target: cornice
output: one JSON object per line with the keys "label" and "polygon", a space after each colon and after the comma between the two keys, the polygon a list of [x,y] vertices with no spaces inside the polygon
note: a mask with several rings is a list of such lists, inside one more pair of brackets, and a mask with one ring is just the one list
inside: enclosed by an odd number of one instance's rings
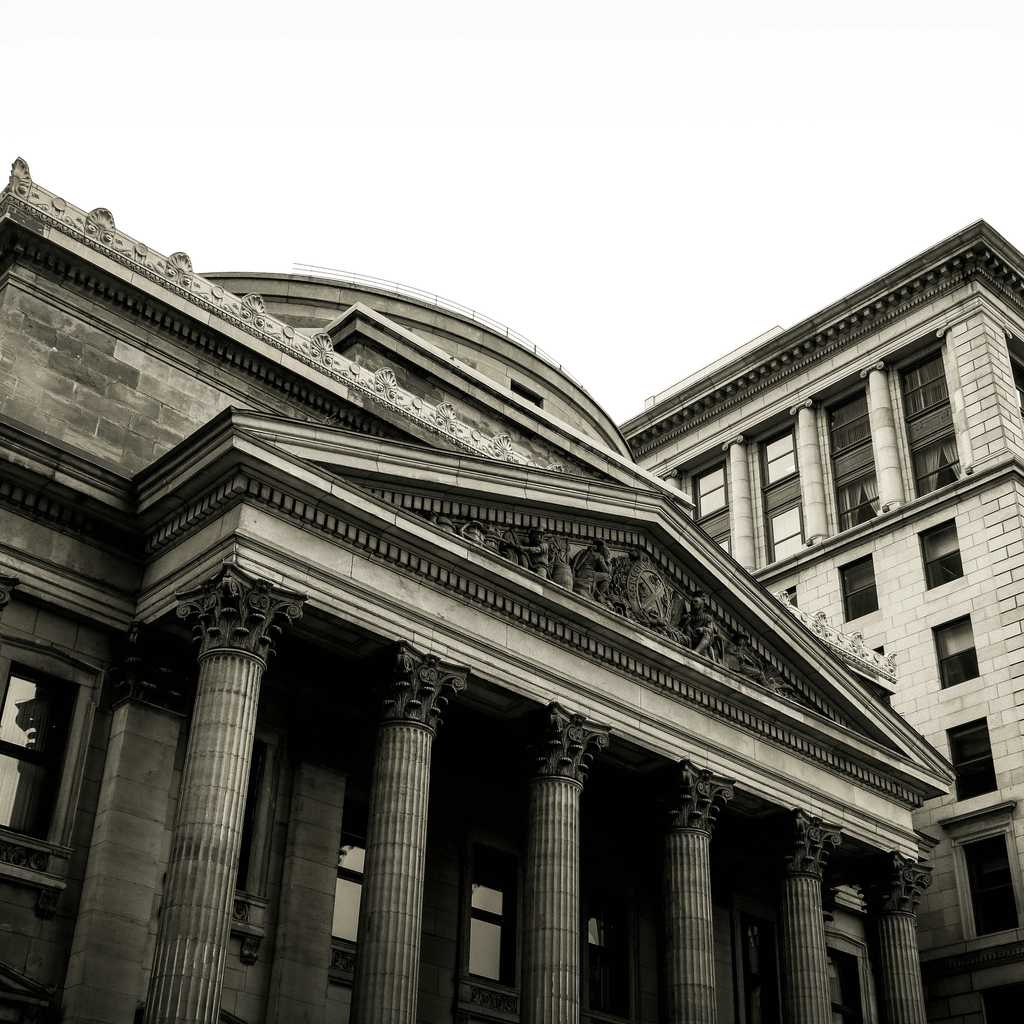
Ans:
{"label": "cornice", "polygon": [[[382,563],[426,586],[506,620],[644,685],[664,692],[848,779],[911,807],[919,805],[932,783],[903,782],[853,752],[873,742],[809,711],[757,691],[714,666],[634,624],[624,629],[614,615],[569,594],[556,596],[524,580],[506,564],[488,567],[463,544],[454,543],[428,524],[398,521],[380,529],[373,529],[362,515],[325,501],[312,502],[308,493],[296,493],[245,470],[245,502],[298,525],[303,531],[316,531],[347,549]],[[204,494],[177,513],[186,517],[207,499]],[[877,749],[878,764],[886,763],[890,753]],[[561,610],[566,603],[573,607],[573,614]]]}
{"label": "cornice", "polygon": [[[915,268],[900,278],[900,268],[875,286],[873,294],[858,293],[767,342],[755,359],[747,357],[724,372],[668,399],[622,426],[635,456],[639,459],[761,393],[778,385],[842,348],[908,315],[912,310],[969,281],[980,278],[1024,313],[1024,258],[986,224],[980,222],[950,241],[957,244],[942,243],[914,262]],[[919,265],[930,257],[931,265]]]}

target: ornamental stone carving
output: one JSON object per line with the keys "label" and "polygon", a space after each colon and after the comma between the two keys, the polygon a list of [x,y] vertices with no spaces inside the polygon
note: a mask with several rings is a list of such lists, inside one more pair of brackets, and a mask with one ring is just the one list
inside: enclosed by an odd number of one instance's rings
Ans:
{"label": "ornamental stone carving", "polygon": [[11,575],[0,573],[0,614],[9,603],[14,590],[18,585],[20,581],[18,577]]}
{"label": "ornamental stone carving", "polygon": [[830,852],[841,844],[841,831],[839,827],[824,823],[821,818],[809,815],[798,809],[793,812],[791,819],[791,838],[792,844],[789,851],[785,856],[785,872],[787,876],[805,875],[821,880]]}
{"label": "ornamental stone carving", "polygon": [[409,644],[400,642],[395,652],[394,675],[384,695],[381,718],[386,722],[404,722],[422,725],[434,731],[439,727],[443,712],[450,700],[467,687],[468,669],[444,663],[436,655],[419,653]]}
{"label": "ornamental stone carving", "polygon": [[537,777],[555,777],[568,779],[582,785],[585,781],[595,755],[608,747],[610,729],[589,720],[581,714],[568,712],[557,703],[550,703],[541,716],[541,736],[535,747],[535,768]]}
{"label": "ornamental stone carving", "polygon": [[27,200],[32,190],[32,180],[30,170],[26,161],[19,157],[14,160],[12,165],[8,188],[14,194]]}
{"label": "ornamental stone carving", "polygon": [[669,811],[671,831],[702,831],[710,834],[713,830],[720,810],[734,797],[734,782],[716,775],[707,769],[698,768],[690,760],[682,760],[673,767],[672,791]]}
{"label": "ornamental stone carving", "polygon": [[896,852],[891,852],[884,857],[879,865],[877,873],[864,887],[866,897],[875,911],[890,914],[899,913],[913,915],[924,891],[931,883],[931,867]]}
{"label": "ornamental stone carving", "polygon": [[178,594],[178,618],[193,621],[194,635],[200,643],[200,659],[215,651],[226,649],[252,655],[265,661],[273,649],[273,643],[285,627],[301,618],[305,595],[278,586],[245,572],[233,563],[225,563],[213,577],[198,587]]}

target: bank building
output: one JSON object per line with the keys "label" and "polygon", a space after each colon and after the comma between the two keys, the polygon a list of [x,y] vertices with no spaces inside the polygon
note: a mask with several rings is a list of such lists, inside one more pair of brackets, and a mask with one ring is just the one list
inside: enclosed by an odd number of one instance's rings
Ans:
{"label": "bank building", "polygon": [[1024,672],[1024,444],[1017,358],[1024,358],[1024,256],[980,222],[789,329],[771,331],[654,398],[621,429],[557,362],[498,324],[449,302],[375,280],[322,274],[197,273],[185,251],[164,255],[121,229],[110,209],[79,207],[38,182],[19,158],[0,201],[0,1020],[90,1024],[442,1024],[908,1024],[1018,1021],[1024,980],[1021,796],[1024,778],[1017,680]]}

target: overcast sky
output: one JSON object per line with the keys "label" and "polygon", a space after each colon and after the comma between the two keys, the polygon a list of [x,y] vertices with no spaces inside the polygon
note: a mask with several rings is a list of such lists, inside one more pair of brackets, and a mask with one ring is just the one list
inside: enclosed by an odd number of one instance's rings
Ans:
{"label": "overcast sky", "polygon": [[289,270],[300,261],[385,277],[439,293],[509,324],[560,360],[619,421],[641,410],[644,398],[773,325],[793,323],[981,216],[1024,247],[1020,66],[1024,16],[1015,4],[919,2],[795,3],[670,4],[584,2],[282,3],[31,3],[0,0],[0,160],[24,156],[38,181],[81,207],[109,206],[119,227],[165,253],[184,249],[198,270]]}

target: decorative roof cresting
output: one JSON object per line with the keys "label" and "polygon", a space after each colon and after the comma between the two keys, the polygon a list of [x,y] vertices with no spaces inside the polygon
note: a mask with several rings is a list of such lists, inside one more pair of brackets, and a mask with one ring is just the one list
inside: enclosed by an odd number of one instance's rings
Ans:
{"label": "decorative roof cresting", "polygon": [[435,405],[400,386],[393,370],[368,371],[334,350],[330,337],[324,333],[305,335],[268,313],[261,295],[251,294],[240,297],[195,273],[189,256],[181,251],[166,257],[116,228],[114,216],[106,207],[86,212],[39,185],[32,178],[27,162],[19,157],[14,160],[8,184],[0,193],[0,214],[9,204],[18,204],[72,238],[185,298],[266,344],[310,366],[336,382],[474,455],[526,467],[564,472],[565,466],[539,460],[505,432],[490,436],[460,421],[457,411],[448,401]]}

